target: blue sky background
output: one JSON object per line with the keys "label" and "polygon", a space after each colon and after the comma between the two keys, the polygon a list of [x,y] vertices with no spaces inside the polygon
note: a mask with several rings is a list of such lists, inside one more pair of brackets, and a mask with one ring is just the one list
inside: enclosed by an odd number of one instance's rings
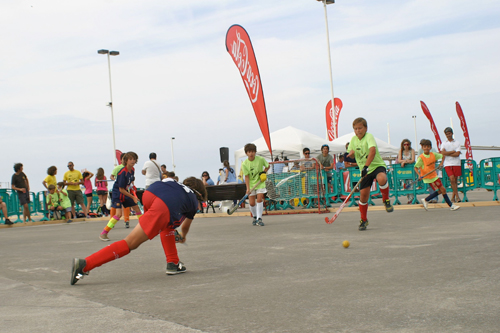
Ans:
{"label": "blue sky background", "polygon": [[[240,24],[249,32],[256,54],[267,106],[270,130],[274,131],[290,125],[326,138],[325,105],[331,99],[323,4],[313,0],[291,0],[284,2],[258,0],[248,1],[210,0],[198,2],[178,1],[99,1],[73,2],[49,0],[7,0],[0,3],[0,127],[2,155],[0,162],[0,182],[10,182],[14,163],[23,162],[33,190],[39,191],[48,166],[57,165],[60,180],[70,159],[78,169],[104,167],[108,176],[113,166],[111,126],[107,58],[96,53],[101,48],[120,51],[120,55],[111,59],[117,149],[135,151],[140,155],[138,170],[153,150],[170,171],[172,163],[170,138],[175,136],[174,149],[176,172],[182,178],[193,175],[198,177],[207,169],[215,179],[219,165],[219,147],[229,147],[232,164],[234,151],[262,136],[237,69],[225,49],[225,33],[232,24]],[[361,115],[368,120],[369,131],[387,142],[389,122],[391,143],[398,146],[405,136],[413,142],[415,137],[412,115],[417,115],[417,138],[433,138],[428,121],[421,111],[419,101],[426,102],[441,133],[453,121],[457,139],[464,143],[454,104],[459,101],[464,111],[473,145],[500,145],[498,138],[490,133],[500,127],[498,107],[500,92],[500,3],[495,1],[429,0],[407,1],[385,0],[339,0],[328,8],[335,97],[341,98],[344,104],[339,123],[339,135],[350,133],[353,119]],[[500,154],[474,151],[475,160]],[[136,185],[143,186],[144,178],[139,174]]]}

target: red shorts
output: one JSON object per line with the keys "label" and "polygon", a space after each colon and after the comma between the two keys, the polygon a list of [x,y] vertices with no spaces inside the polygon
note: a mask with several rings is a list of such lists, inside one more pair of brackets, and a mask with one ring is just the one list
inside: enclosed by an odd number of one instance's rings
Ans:
{"label": "red shorts", "polygon": [[438,191],[439,189],[439,188],[443,187],[441,180],[438,177],[438,179],[433,182],[434,183],[429,183],[429,184],[433,190]]}
{"label": "red shorts", "polygon": [[139,219],[139,223],[146,234],[150,240],[154,238],[164,230],[169,229],[170,213],[167,205],[159,198],[150,192],[149,191],[145,191],[142,198],[143,200],[144,213]]}
{"label": "red shorts", "polygon": [[458,177],[462,175],[461,170],[461,166],[446,166],[445,169],[446,172],[449,177],[452,176]]}

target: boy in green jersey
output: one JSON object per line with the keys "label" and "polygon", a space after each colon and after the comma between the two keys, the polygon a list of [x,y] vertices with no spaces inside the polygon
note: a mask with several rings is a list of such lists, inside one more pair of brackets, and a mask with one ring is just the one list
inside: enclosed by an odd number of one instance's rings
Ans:
{"label": "boy in green jersey", "polygon": [[359,230],[366,230],[368,223],[367,214],[370,189],[375,179],[379,185],[380,190],[382,194],[382,198],[387,212],[392,212],[394,209],[389,200],[389,185],[386,173],[386,165],[379,152],[377,144],[373,135],[367,132],[367,123],[365,119],[360,117],[353,120],[353,128],[356,135],[351,140],[348,149],[348,156],[352,158],[354,156],[357,164],[361,170],[362,179],[359,186],[360,194],[359,208],[361,215]]}
{"label": "boy in green jersey", "polygon": [[250,209],[253,219],[252,225],[257,226],[265,226],[262,221],[263,205],[264,196],[267,191],[264,183],[259,184],[252,192],[251,190],[260,180],[260,175],[267,172],[270,166],[268,162],[261,156],[256,156],[256,146],[251,143],[245,145],[244,149],[248,159],[243,162],[241,168],[245,177],[245,182],[250,205]]}

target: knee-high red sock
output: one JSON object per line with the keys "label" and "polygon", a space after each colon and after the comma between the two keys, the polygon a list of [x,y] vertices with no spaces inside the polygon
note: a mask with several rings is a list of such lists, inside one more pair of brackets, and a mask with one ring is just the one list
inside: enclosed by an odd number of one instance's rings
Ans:
{"label": "knee-high red sock", "polygon": [[130,250],[125,240],[121,240],[113,243],[109,245],[95,253],[85,258],[86,262],[86,265],[84,269],[85,272],[88,272],[93,269],[113,260],[120,258],[130,253]]}
{"label": "knee-high red sock", "polygon": [[379,185],[380,190],[382,194],[382,198],[385,202],[385,200],[389,199],[389,184],[387,180],[386,184],[382,185]]}
{"label": "knee-high red sock", "polygon": [[175,234],[174,230],[170,229],[166,229],[161,232],[160,235],[161,242],[163,247],[167,262],[171,262],[177,264],[178,264],[179,260],[175,240]]}
{"label": "knee-high red sock", "polygon": [[364,203],[360,201],[359,202],[359,206],[361,218],[364,221],[368,220],[367,219],[367,217],[368,203]]}

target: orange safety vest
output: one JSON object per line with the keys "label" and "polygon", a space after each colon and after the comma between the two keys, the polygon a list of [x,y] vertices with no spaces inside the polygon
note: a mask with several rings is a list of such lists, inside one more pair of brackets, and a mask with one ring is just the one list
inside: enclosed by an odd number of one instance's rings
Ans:
{"label": "orange safety vest", "polygon": [[[425,175],[427,173],[431,171],[436,168],[435,167],[436,159],[434,153],[430,152],[429,157],[425,157],[423,153],[419,156],[422,160],[424,165],[422,168],[421,175]],[[436,178],[437,176],[438,178],[436,170],[423,178],[429,179]]]}

